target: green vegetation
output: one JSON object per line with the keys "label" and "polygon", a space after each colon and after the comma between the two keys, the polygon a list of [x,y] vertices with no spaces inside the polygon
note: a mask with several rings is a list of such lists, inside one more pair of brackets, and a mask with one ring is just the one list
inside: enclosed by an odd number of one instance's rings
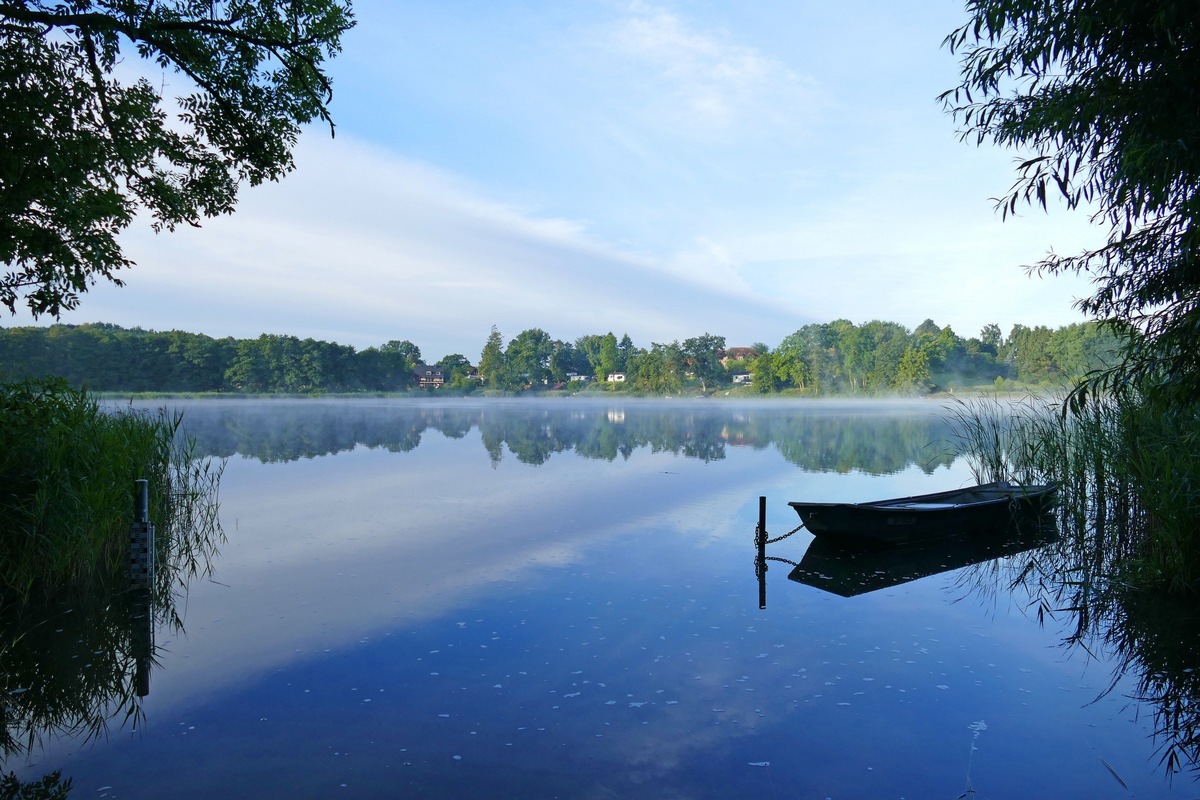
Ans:
{"label": "green vegetation", "polygon": [[1200,684],[1195,667],[1200,654],[1200,616],[1196,614],[1195,593],[1200,584],[1200,560],[1194,528],[1197,515],[1196,487],[1200,474],[1195,410],[1161,413],[1121,397],[1107,396],[1071,414],[1061,414],[1061,405],[1044,399],[1011,403],[981,398],[956,405],[955,437],[971,459],[978,479],[1057,480],[1061,485],[1056,521],[1060,539],[975,579],[990,592],[1003,585],[1023,588],[1039,620],[1065,625],[1065,645],[1114,653],[1117,661],[1109,692],[1126,672],[1134,677],[1134,697],[1150,707],[1162,765],[1168,774],[1200,769]]}
{"label": "green vegetation", "polygon": [[[221,467],[194,455],[191,444],[175,440],[180,419],[164,413],[107,412],[93,399],[59,381],[0,385],[0,695],[3,699],[0,755],[28,754],[45,737],[61,735],[101,736],[114,715],[137,724],[154,654],[153,630],[160,625],[181,629],[175,597],[191,577],[207,574],[222,536],[215,502]],[[129,567],[134,481],[148,480],[150,517],[156,528],[154,570],[149,584],[131,588]],[[0,776],[0,789],[6,797],[64,797],[72,784],[57,773],[23,784],[12,775]]]}
{"label": "green vegetation", "polygon": [[1002,480],[1036,483],[1054,481],[1060,485],[1060,529],[1090,551],[1087,584],[1096,590],[1113,582],[1160,588],[1176,593],[1200,590],[1200,538],[1195,533],[1194,521],[1200,517],[1200,431],[1195,408],[1165,409],[1132,400],[1127,395],[1109,395],[1082,406],[1076,414],[1064,414],[1052,400],[1031,398],[1017,404],[989,400],[960,401],[955,407],[956,435],[960,450],[971,459],[976,477],[981,481]]}
{"label": "green vegetation", "polygon": [[[911,332],[896,323],[874,321],[858,326],[846,320],[804,326],[772,350],[760,342],[751,347],[727,347],[725,337],[709,334],[641,349],[626,335],[585,335],[572,342],[557,340],[538,327],[523,331],[505,345],[503,335],[493,327],[481,352],[477,374],[466,357],[455,352],[435,363],[446,372],[442,391],[508,393],[557,390],[618,391],[636,395],[663,396],[734,389],[747,394],[783,393],[805,396],[924,394],[936,391],[1062,387],[1070,380],[1106,364],[1120,350],[1120,339],[1093,323],[1057,328],[1014,326],[1006,340],[995,325],[986,326],[979,337],[964,339],[928,319]],[[114,392],[216,392],[312,394],[352,392],[403,392],[417,389],[413,368],[423,360],[420,348],[405,339],[362,350],[334,343],[276,335],[240,340],[173,331],[160,333],[103,324],[0,329],[0,371],[12,378],[64,377],[70,385]],[[739,374],[748,382],[734,383]]]}
{"label": "green vegetation", "polygon": [[1096,292],[1078,305],[1113,331],[1129,331],[1115,360],[1080,377],[1065,401],[1062,416],[1041,411],[1012,418],[1007,436],[983,434],[988,425],[969,425],[973,448],[992,453],[996,466],[1026,471],[1064,483],[1063,524],[1092,550],[1095,569],[1084,584],[1122,582],[1192,593],[1200,588],[1200,464],[1195,449],[1200,436],[1200,350],[1195,345],[1200,312],[1200,165],[1200,21],[1193,3],[1174,0],[1043,3],[1037,0],[969,0],[970,21],[946,37],[948,47],[962,56],[961,84],[941,96],[947,110],[963,125],[962,136],[978,143],[990,142],[1022,152],[1016,182],[997,203],[1007,216],[1023,203],[1045,207],[1057,195],[1069,209],[1086,208],[1109,231],[1104,246],[1072,255],[1049,255],[1033,269],[1043,273],[1085,272],[1094,277]]}
{"label": "green vegetation", "polygon": [[1192,0],[1107,0],[1098,3],[1079,0],[1048,5],[1041,0],[969,0],[970,20],[945,40],[951,50],[962,54],[961,84],[941,97],[946,107],[963,126],[962,137],[980,143],[987,141],[1023,153],[1015,183],[997,204],[1008,215],[1021,203],[1047,205],[1047,197],[1059,196],[1069,209],[1084,208],[1108,228],[1108,241],[1101,247],[1073,255],[1049,254],[1035,269],[1043,273],[1085,272],[1095,278],[1096,293],[1079,304],[1087,314],[1140,330],[1144,335],[1130,338],[1123,359],[1087,382],[1109,390],[1132,382],[1184,401],[1200,395],[1200,362],[1194,340],[1200,315],[1200,35],[1200,20]]}
{"label": "green vegetation", "polygon": [[[157,625],[181,626],[174,598],[190,577],[206,574],[222,537],[215,497],[221,470],[210,461],[196,458],[190,444],[175,441],[179,418],[131,411],[109,413],[84,393],[70,389],[61,381],[0,385],[0,665],[0,695],[3,699],[0,756],[29,753],[44,736],[61,735],[101,736],[114,714],[137,723],[153,653],[153,630]],[[155,526],[155,570],[149,585],[131,589],[129,567],[134,481],[148,479],[150,517]],[[23,785],[13,775],[0,776],[0,788],[11,797],[65,797],[71,783],[56,773]]]}
{"label": "green vegetation", "polygon": [[215,493],[220,470],[193,458],[190,450],[174,441],[180,418],[134,412],[106,413],[93,398],[58,381],[0,386],[0,604],[27,600],[34,594],[106,583],[128,563],[128,531],[133,518],[132,493],[135,479],[149,480],[151,518],[161,535],[159,558],[165,563],[199,564],[200,542],[216,527]]}
{"label": "green vegetation", "polygon": [[[340,48],[340,36],[354,24],[349,3],[338,0],[227,0],[199,3],[188,0],[0,0],[0,229],[0,259],[9,269],[0,279],[0,301],[11,310],[22,300],[36,316],[73,308],[99,276],[120,284],[116,272],[133,264],[124,254],[117,236],[142,212],[152,219],[155,230],[198,224],[202,218],[232,213],[240,184],[280,179],[294,167],[291,153],[302,125],[316,119],[329,123],[330,82],[321,68]],[[179,112],[170,115],[159,92],[162,85],[181,82],[191,93],[175,99]],[[145,69],[147,77],[124,78]]]}
{"label": "green vegetation", "polygon": [[16,778],[15,774],[11,773],[0,775],[0,798],[7,800],[67,800],[73,781],[69,778],[63,779],[60,771],[56,771],[37,780],[23,783]]}
{"label": "green vegetation", "polygon": [[421,358],[420,349],[410,342],[393,340],[377,348],[360,350],[338,344],[286,336],[263,335],[253,340],[215,339],[203,335],[177,332],[156,333],[104,324],[0,329],[0,372],[12,379],[64,378],[69,385],[99,391],[176,392],[315,393],[330,391],[400,391],[416,386],[412,368]]}
{"label": "green vegetation", "polygon": [[1096,324],[1076,324],[1056,329],[1015,325],[1007,339],[1002,339],[997,325],[986,325],[979,336],[963,340],[948,327],[940,328],[931,320],[926,320],[911,333],[895,323],[874,321],[858,326],[844,319],[832,323],[808,325],[785,338],[776,349],[760,353],[749,365],[755,390],[765,393],[791,389],[803,394],[924,394],[932,390],[954,390],[965,387],[1056,387],[1103,365],[1120,347],[1119,339]]}

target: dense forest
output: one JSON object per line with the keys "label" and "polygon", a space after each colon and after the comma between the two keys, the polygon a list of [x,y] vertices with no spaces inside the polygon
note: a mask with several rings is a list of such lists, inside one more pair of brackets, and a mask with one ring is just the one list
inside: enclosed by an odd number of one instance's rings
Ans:
{"label": "dense forest", "polygon": [[[644,395],[667,395],[746,385],[742,391],[820,396],[841,395],[919,394],[982,385],[1048,386],[1065,383],[1107,363],[1121,342],[1111,330],[1090,322],[1057,328],[1014,326],[1006,338],[995,324],[985,326],[978,337],[964,339],[928,319],[912,331],[894,322],[872,321],[860,325],[838,320],[801,327],[773,349],[762,343],[727,348],[725,337],[709,334],[642,349],[626,335],[594,334],[563,342],[534,327],[507,342],[493,327],[474,366],[464,354],[450,354],[433,363],[444,375],[443,392],[515,391],[595,387]],[[97,324],[0,328],[0,380],[58,377],[94,391],[264,393],[401,392],[417,390],[416,366],[426,364],[418,345],[403,339],[360,350],[330,342],[266,333],[254,339],[215,338],[181,331],[159,332]]]}

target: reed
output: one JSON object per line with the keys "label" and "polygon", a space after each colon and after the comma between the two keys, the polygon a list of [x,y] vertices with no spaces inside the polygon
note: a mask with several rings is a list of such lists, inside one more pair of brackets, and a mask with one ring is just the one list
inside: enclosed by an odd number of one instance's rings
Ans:
{"label": "reed", "polygon": [[1059,525],[1064,536],[1075,546],[1080,561],[1074,571],[1082,571],[1090,579],[1130,581],[1141,587],[1188,593],[1200,588],[1200,496],[1200,416],[1197,407],[1162,407],[1134,395],[1101,397],[1068,412],[1059,400],[1033,397],[1015,403],[984,397],[952,405],[956,450],[968,459],[976,479],[1040,483],[1054,481],[1060,485]]}
{"label": "reed", "polygon": [[[0,757],[31,753],[45,737],[78,736],[85,740],[104,734],[114,716],[136,728],[141,718],[140,681],[155,659],[154,630],[164,627],[181,630],[180,601],[190,578],[207,575],[223,537],[218,514],[217,494],[223,463],[195,457],[194,443],[179,436],[181,418],[163,412],[107,411],[89,396],[56,382],[0,386],[0,619],[0,719]],[[155,526],[155,571],[150,585],[131,588],[128,568],[135,479],[149,479],[151,519]]]}
{"label": "reed", "polygon": [[159,557],[166,564],[184,557],[197,570],[206,559],[195,551],[208,536],[196,532],[216,525],[216,491],[221,467],[195,459],[188,443],[176,440],[181,418],[162,411],[151,413],[126,410],[110,414],[85,392],[70,389],[61,380],[0,385],[0,595],[26,601],[34,591],[52,591],[67,585],[85,586],[119,572],[128,559],[128,532],[133,516],[132,489],[137,478],[149,480],[151,518],[160,532]]}
{"label": "reed", "polygon": [[963,575],[969,588],[990,593],[1002,587],[1023,590],[1040,623],[1049,618],[1066,624],[1064,643],[1093,652],[1103,649],[1115,655],[1112,683],[1100,695],[1110,693],[1125,675],[1133,676],[1135,688],[1131,696],[1150,707],[1162,766],[1169,776],[1188,770],[1200,778],[1200,681],[1195,670],[1200,628],[1194,597],[1200,582],[1200,506],[1196,494],[1200,472],[1200,417],[1197,406],[1164,408],[1133,396],[1092,399],[1069,413],[1054,400],[1029,399],[1013,404],[984,398],[955,405],[955,447],[968,458],[978,480],[1005,479],[1059,482],[1058,541],[1023,556],[982,565]]}

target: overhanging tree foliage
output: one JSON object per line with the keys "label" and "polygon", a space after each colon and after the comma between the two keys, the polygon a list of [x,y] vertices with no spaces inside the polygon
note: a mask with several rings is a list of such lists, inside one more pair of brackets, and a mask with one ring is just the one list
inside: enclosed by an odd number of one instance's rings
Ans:
{"label": "overhanging tree foliage", "polygon": [[[301,125],[318,119],[329,125],[330,83],[321,66],[340,50],[340,36],[354,24],[348,0],[0,0],[0,260],[8,267],[0,282],[0,301],[12,312],[22,299],[35,316],[71,309],[99,276],[121,285],[115,272],[130,265],[116,238],[140,210],[148,212],[156,231],[234,211],[239,183],[278,180],[294,167],[291,153]],[[164,71],[164,79],[118,78],[118,67],[133,52],[145,66]],[[169,113],[158,88],[174,72],[188,93],[177,98],[177,112]]]}
{"label": "overhanging tree foliage", "polygon": [[1084,272],[1094,276],[1096,293],[1079,303],[1081,309],[1099,319],[1132,325],[1144,335],[1132,338],[1121,365],[1097,377],[1103,387],[1116,388],[1130,381],[1142,388],[1154,388],[1176,398],[1200,396],[1200,350],[1194,344],[1200,331],[1200,120],[1200,18],[1194,0],[968,0],[969,22],[946,37],[945,44],[962,57],[961,84],[939,98],[963,127],[963,138],[991,142],[1023,152],[1016,182],[997,203],[1007,216],[1023,203],[1046,206],[1048,197],[1061,196],[1069,208],[1090,207],[1109,231],[1105,246],[1073,255],[1049,255],[1033,268],[1042,273]]}

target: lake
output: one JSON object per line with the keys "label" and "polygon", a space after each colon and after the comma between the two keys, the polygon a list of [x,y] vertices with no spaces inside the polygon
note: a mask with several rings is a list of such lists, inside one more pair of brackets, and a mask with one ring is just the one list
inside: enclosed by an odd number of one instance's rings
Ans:
{"label": "lake", "polygon": [[[128,722],[120,708],[101,734],[37,732],[29,752],[9,754],[5,767],[27,781],[57,769],[74,781],[73,797],[876,798],[1193,796],[1192,776],[1165,774],[1156,704],[1130,698],[1144,689],[1111,645],[1065,646],[1077,615],[1060,609],[1039,617],[1035,592],[1012,584],[1022,570],[1049,559],[1033,549],[846,597],[790,579],[790,563],[770,561],[761,609],[753,539],[760,495],[768,497],[768,532],[780,537],[798,524],[789,499],[855,501],[942,490],[973,483],[968,463],[950,454],[948,414],[936,401],[889,404],[361,399],[293,401],[176,401],[201,454],[227,460],[219,494],[224,534],[209,577],[192,580],[175,605],[184,629],[157,625],[146,693]],[[812,540],[803,530],[766,548],[771,557],[800,562]],[[43,652],[58,667],[90,658],[62,641]]]}

